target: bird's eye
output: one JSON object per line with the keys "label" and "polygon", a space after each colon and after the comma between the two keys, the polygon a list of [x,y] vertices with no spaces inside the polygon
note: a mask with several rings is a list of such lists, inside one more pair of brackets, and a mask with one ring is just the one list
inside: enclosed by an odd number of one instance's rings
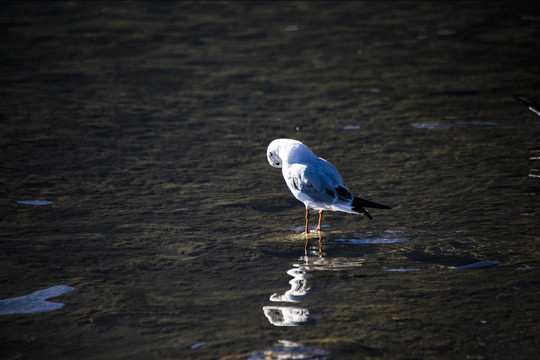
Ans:
{"label": "bird's eye", "polygon": [[276,162],[275,165],[278,166],[281,164],[278,162]]}

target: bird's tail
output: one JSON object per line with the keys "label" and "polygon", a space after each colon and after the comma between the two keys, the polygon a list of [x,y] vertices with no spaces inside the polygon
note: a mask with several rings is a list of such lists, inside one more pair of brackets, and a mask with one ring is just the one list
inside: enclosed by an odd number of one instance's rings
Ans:
{"label": "bird's tail", "polygon": [[368,208],[387,209],[391,209],[391,208],[385,205],[380,204],[366,200],[356,197],[354,197],[352,201],[352,210],[356,212],[360,212],[364,214],[371,220],[373,220],[373,218],[365,208],[368,207]]}

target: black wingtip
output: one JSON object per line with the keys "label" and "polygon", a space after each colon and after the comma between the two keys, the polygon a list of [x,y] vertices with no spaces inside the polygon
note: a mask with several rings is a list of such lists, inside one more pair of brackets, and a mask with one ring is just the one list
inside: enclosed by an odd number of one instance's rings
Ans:
{"label": "black wingtip", "polygon": [[366,200],[356,197],[355,197],[352,202],[353,210],[356,211],[362,211],[361,208],[368,208],[387,209],[391,209],[391,207],[377,203]]}
{"label": "black wingtip", "polygon": [[365,209],[366,207],[370,208],[385,209],[391,209],[391,207],[384,205],[376,203],[370,201],[355,197],[352,202],[352,210],[357,212],[361,212],[362,213],[372,221],[373,221],[373,218],[369,212]]}
{"label": "black wingtip", "polygon": [[[365,208],[360,208],[362,209],[358,209],[367,217],[368,217],[369,220],[373,221],[373,217],[371,215]],[[353,210],[355,210],[354,208]]]}

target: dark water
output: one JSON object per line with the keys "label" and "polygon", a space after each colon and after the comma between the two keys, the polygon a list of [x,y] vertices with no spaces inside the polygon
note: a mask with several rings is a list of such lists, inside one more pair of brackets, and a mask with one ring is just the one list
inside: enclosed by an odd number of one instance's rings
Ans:
{"label": "dark water", "polygon": [[[540,118],[512,97],[518,95],[540,100],[540,5],[530,2],[78,2],[2,3],[0,64],[1,234],[0,299],[14,298],[63,284],[75,290],[47,301],[66,304],[57,311],[0,316],[1,359],[133,359],[261,359],[267,357],[406,359],[533,359],[540,349],[540,233],[537,147],[540,141]],[[325,216],[320,255],[317,235],[312,233],[310,255],[304,258],[304,236],[295,230],[303,225],[303,206],[290,195],[278,170],[269,167],[264,156],[267,144],[278,136],[299,139],[337,167],[353,193],[393,207],[390,211],[373,210],[374,223],[353,215],[333,213]],[[21,203],[17,201],[47,201],[51,203]]]}

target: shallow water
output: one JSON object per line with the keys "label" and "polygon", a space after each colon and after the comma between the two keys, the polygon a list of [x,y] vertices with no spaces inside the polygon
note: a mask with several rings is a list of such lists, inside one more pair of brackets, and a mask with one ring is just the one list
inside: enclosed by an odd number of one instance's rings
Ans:
{"label": "shallow water", "polygon": [[[513,97],[517,95],[540,99],[540,6],[530,2],[457,3],[349,2],[85,2],[5,3],[0,18],[2,33],[0,107],[1,188],[0,299],[14,298],[61,283],[75,289],[51,301],[66,305],[51,312],[0,316],[1,358],[103,359],[152,358],[239,359],[288,356],[345,359],[464,358],[533,359],[539,351],[540,242],[538,160],[540,118]],[[391,206],[392,210],[373,210],[374,222],[349,214],[325,213],[321,250],[317,233],[311,234],[308,257],[304,257],[304,236],[294,230],[302,229],[304,209],[287,190],[279,171],[268,166],[265,156],[266,145],[277,137],[297,138],[335,165],[354,194]]]}

